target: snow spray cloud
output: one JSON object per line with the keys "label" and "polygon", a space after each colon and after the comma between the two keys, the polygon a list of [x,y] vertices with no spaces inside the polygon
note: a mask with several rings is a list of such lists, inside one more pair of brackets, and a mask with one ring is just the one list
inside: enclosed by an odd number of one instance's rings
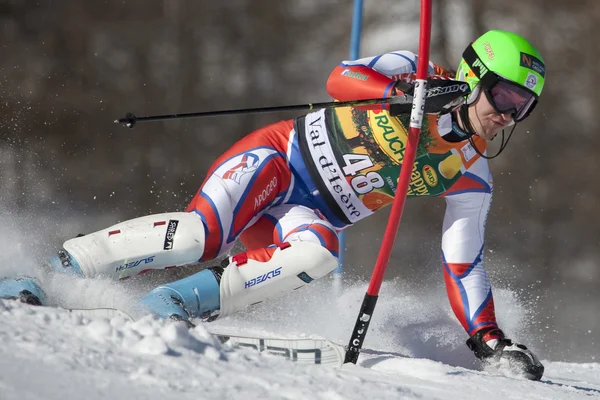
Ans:
{"label": "snow spray cloud", "polygon": [[[397,279],[384,282],[375,312],[364,345],[364,351],[418,358],[426,358],[457,366],[472,368],[478,364],[465,343],[468,337],[454,316],[447,299],[445,288],[441,285],[431,285],[427,288],[417,287]],[[323,279],[274,301],[252,307],[242,312],[213,323],[231,328],[239,328],[246,332],[281,334],[289,336],[317,335],[346,345],[348,340],[368,283],[358,281],[346,286],[337,297],[332,287],[332,279]],[[520,338],[526,335],[528,309],[512,291],[496,288],[494,301],[501,306],[498,319],[502,321],[503,328],[510,337]]]}

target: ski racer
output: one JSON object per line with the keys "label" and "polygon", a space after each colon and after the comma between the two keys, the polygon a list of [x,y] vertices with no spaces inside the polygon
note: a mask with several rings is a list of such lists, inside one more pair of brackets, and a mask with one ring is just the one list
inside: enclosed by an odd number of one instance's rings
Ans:
{"label": "ski racer", "polygon": [[[150,313],[162,318],[214,320],[296,289],[333,271],[338,266],[338,233],[393,201],[408,135],[409,111],[401,104],[324,109],[258,129],[240,140],[216,160],[186,211],[145,216],[120,223],[103,230],[67,240],[49,267],[55,272],[123,279],[151,270],[209,261],[228,253],[239,238],[248,250],[225,258],[221,265],[210,267],[185,278],[155,288],[140,299],[140,305]],[[511,32],[492,30],[477,39],[465,49],[455,79],[468,86],[467,97],[434,107],[428,106],[413,167],[408,197],[433,196],[443,197],[446,203],[441,250],[442,267],[451,308],[469,336],[467,346],[482,360],[505,360],[519,367],[529,379],[541,379],[543,366],[529,349],[506,338],[496,320],[491,285],[483,265],[484,231],[493,190],[485,144],[501,131],[504,149],[504,128],[513,129],[533,111],[544,86],[545,67],[539,52],[525,39]],[[373,57],[343,62],[332,71],[326,86],[331,96],[340,101],[411,95],[418,56],[408,51],[397,51]],[[18,298],[31,304],[44,304],[46,298],[39,284],[31,278],[21,277],[0,280],[0,298]],[[450,72],[430,62],[430,83],[452,78]]]}

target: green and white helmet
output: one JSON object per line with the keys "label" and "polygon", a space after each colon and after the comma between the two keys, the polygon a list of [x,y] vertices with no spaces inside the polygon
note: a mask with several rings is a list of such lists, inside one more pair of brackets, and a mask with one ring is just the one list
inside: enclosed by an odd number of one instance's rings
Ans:
{"label": "green and white helmet", "polygon": [[500,113],[511,113],[515,122],[521,121],[529,115],[537,103],[545,82],[545,66],[542,58],[538,51],[524,38],[514,33],[498,30],[491,30],[479,37],[470,45],[465,50],[457,71],[457,79],[468,83],[472,91],[468,103],[472,102],[477,98],[479,91],[483,90],[493,107]]}

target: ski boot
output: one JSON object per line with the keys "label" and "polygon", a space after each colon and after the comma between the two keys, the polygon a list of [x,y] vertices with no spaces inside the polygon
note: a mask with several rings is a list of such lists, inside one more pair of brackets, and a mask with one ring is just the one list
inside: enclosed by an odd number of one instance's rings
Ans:
{"label": "ski boot", "polygon": [[187,322],[190,327],[195,326],[189,321],[193,318],[201,318],[205,321],[211,321],[217,318],[220,305],[220,289],[219,284],[223,269],[219,267],[213,267],[201,271],[186,278],[155,288],[148,294],[140,299],[144,311],[148,311],[157,317]]}
{"label": "ski boot", "polygon": [[83,277],[83,274],[79,265],[77,261],[66,251],[66,250],[62,249],[57,252],[57,256],[54,257],[49,260],[46,265],[50,271],[63,274],[78,276]]}
{"label": "ski boot", "polygon": [[15,300],[19,300],[24,303],[39,306],[46,304],[46,296],[45,294],[35,279],[27,276],[21,276],[14,278],[4,278],[0,279],[0,299]]}
{"label": "ski boot", "polygon": [[534,354],[523,345],[514,343],[509,339],[507,339],[502,331],[495,327],[481,329],[466,341],[466,345],[474,352],[475,356],[487,364],[500,366],[504,364],[508,364],[508,369],[512,372],[522,375],[526,378],[532,380],[540,380],[544,372],[544,367]]}
{"label": "ski boot", "polygon": [[[20,300],[21,302],[32,305],[45,305],[47,302],[47,297],[37,281],[33,278],[28,276],[21,276],[14,278],[0,278],[0,299]],[[61,249],[55,257],[42,264],[43,268],[46,273],[58,273],[82,276],[82,273],[78,263],[71,257],[69,253]]]}

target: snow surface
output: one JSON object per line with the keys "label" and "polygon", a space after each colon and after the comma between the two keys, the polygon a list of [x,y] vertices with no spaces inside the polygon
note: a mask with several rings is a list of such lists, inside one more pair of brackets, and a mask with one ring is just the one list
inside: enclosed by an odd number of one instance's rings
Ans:
{"label": "snow surface", "polygon": [[[340,368],[299,365],[279,357],[223,346],[210,335],[202,324],[190,331],[181,324],[144,317],[134,323],[120,318],[89,320],[57,308],[33,307],[12,301],[0,301],[0,400],[143,399],[325,399],[329,400],[356,399],[577,399],[600,398],[600,363],[579,364],[544,360],[546,374],[541,382],[531,382],[518,377],[506,377],[496,371],[482,370],[464,344],[465,334],[450,313],[444,290],[424,292],[397,282],[385,282],[358,365],[347,364]],[[213,322],[213,326],[248,332],[292,337],[319,336],[346,344],[367,284],[356,283],[337,294],[331,290],[331,281],[324,280],[277,301],[255,307],[236,316]],[[109,295],[122,306],[130,300],[131,292],[128,288],[102,281],[69,282],[68,302],[93,305],[92,297],[105,306]],[[509,291],[496,290],[496,302],[502,304],[504,329],[512,335],[526,337],[526,310]]]}

